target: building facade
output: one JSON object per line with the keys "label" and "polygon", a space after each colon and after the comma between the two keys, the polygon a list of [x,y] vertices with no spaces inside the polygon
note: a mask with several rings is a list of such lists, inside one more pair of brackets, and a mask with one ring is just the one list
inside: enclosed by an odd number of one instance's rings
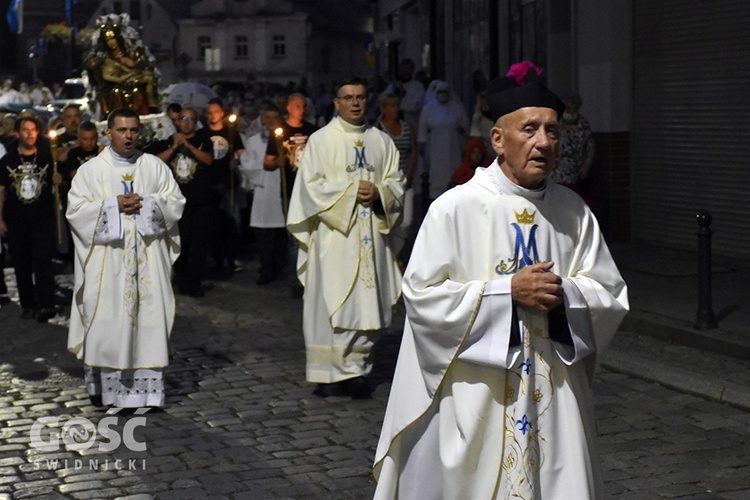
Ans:
{"label": "building facade", "polygon": [[289,2],[277,2],[274,9],[263,9],[251,2],[209,2],[196,3],[189,18],[179,20],[178,46],[185,61],[189,61],[184,67],[186,79],[201,81],[232,81],[243,82],[250,79],[282,83],[297,81],[307,74],[308,57],[307,42],[309,30],[308,19],[304,13],[295,12]]}
{"label": "building facade", "polygon": [[470,111],[483,78],[490,79],[505,71],[511,63],[529,58],[544,68],[549,86],[559,92],[574,90],[583,97],[581,112],[589,119],[596,136],[597,152],[592,178],[595,201],[594,209],[607,236],[611,241],[638,243],[692,250],[697,247],[697,213],[705,210],[713,216],[713,252],[723,257],[750,258],[750,203],[746,202],[750,181],[743,171],[750,113],[744,85],[750,75],[750,34],[745,28],[750,20],[750,5],[740,0],[719,0],[715,2],[664,0],[501,0],[495,1],[471,0],[379,0],[376,39],[383,40],[379,47],[380,72],[391,72],[396,58],[410,57],[433,78],[447,79]]}
{"label": "building facade", "polygon": [[306,81],[308,85],[329,84],[348,74],[371,75],[374,70],[367,60],[367,40],[371,37],[373,24],[370,2],[347,2],[347,9],[341,9],[341,2],[322,0],[297,1],[235,0],[204,0],[191,7],[190,16],[178,21],[178,61],[184,63],[181,73],[185,79],[205,81],[229,81],[242,82],[252,80],[282,83]]}

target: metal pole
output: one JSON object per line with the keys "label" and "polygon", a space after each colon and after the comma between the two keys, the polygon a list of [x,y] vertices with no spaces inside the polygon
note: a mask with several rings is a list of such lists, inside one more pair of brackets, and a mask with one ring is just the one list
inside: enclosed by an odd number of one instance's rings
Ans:
{"label": "metal pole", "polygon": [[707,212],[702,212],[697,215],[697,220],[699,227],[698,234],[699,300],[699,305],[696,317],[696,321],[694,328],[700,330],[713,329],[717,327],[712,306],[711,243],[712,231],[710,227],[712,220],[712,216]]}
{"label": "metal pole", "polygon": [[[60,185],[54,185],[54,201],[55,205],[56,227],[57,242],[58,246],[62,244],[62,222],[60,198]],[[50,149],[52,157],[53,167],[53,176],[58,175],[57,148],[57,134],[55,130],[51,130],[49,135],[50,141]]]}

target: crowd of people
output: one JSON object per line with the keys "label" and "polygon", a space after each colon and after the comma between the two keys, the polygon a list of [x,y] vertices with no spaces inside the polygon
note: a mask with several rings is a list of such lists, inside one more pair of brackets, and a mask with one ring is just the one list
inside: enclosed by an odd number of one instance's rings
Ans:
{"label": "crowd of people", "polygon": [[47,86],[40,80],[35,80],[32,85],[21,81],[15,89],[13,80],[9,79],[5,79],[0,90],[0,105],[9,104],[44,105],[54,100],[61,98],[62,89],[62,85],[58,82],[53,83],[51,88]]}
{"label": "crowd of people", "polygon": [[[589,386],[592,365],[628,309],[627,291],[585,200],[550,180],[558,164],[560,181],[573,188],[590,170],[594,144],[579,113],[580,98],[560,99],[543,84],[540,69],[527,63],[490,82],[478,99],[472,121],[445,81],[415,81],[413,62],[405,60],[396,79],[384,88],[353,76],[311,98],[303,86],[269,95],[235,93],[210,100],[203,110],[170,102],[166,112],[174,132],[165,140],[140,145],[141,118],[133,109],[117,108],[107,116],[107,146],[97,144],[97,128],[72,104],[61,111],[61,130],[40,121],[31,110],[19,113],[1,140],[7,153],[0,159],[0,237],[9,249],[17,281],[22,318],[48,322],[55,315],[53,258],[68,255],[75,273],[67,346],[84,364],[86,386],[93,405],[123,407],[164,406],[164,377],[174,316],[174,293],[202,298],[209,271],[242,272],[243,257],[258,256],[257,286],[287,279],[292,296],[302,298],[307,380],[317,396],[345,395],[355,399],[370,397],[374,347],[378,333],[391,324],[392,310],[402,293],[407,312],[404,335],[375,464],[376,498],[473,498],[505,492],[504,496],[597,498],[598,484]],[[412,220],[409,191],[419,167],[429,174],[431,206],[417,234],[411,256],[403,252]],[[567,134],[575,145],[561,145]]]}

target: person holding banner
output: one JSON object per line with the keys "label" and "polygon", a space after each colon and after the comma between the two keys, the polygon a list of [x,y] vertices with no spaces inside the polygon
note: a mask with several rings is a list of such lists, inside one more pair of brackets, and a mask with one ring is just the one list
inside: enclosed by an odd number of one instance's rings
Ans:
{"label": "person holding banner", "polygon": [[41,322],[46,322],[56,314],[54,303],[54,273],[52,260],[56,251],[55,238],[55,201],[52,186],[60,186],[63,176],[53,172],[53,162],[49,147],[37,146],[41,125],[35,117],[25,116],[18,119],[15,128],[19,135],[18,146],[0,159],[0,237],[6,238],[14,265],[22,311],[21,317],[25,319],[35,318]]}

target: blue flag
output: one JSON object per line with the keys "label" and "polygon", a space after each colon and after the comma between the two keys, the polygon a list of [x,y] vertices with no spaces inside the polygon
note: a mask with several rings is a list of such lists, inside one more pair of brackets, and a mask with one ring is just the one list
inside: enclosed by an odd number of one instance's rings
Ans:
{"label": "blue flag", "polygon": [[18,34],[21,34],[23,30],[23,0],[11,0],[9,8],[7,12],[7,19],[11,32]]}
{"label": "blue flag", "polygon": [[78,0],[66,0],[65,3],[65,11],[67,22],[67,23],[70,27],[72,24],[72,5],[70,4],[77,4]]}

